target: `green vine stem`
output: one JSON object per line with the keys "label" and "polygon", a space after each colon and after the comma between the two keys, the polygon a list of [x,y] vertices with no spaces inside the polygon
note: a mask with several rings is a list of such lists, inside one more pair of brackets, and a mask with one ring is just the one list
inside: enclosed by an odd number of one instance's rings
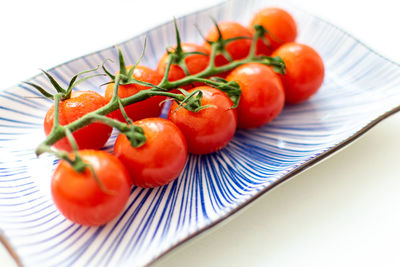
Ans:
{"label": "green vine stem", "polygon": [[[190,94],[181,89],[182,94],[175,94],[167,91],[198,81],[202,81],[215,87],[233,92],[234,108],[238,104],[240,93],[238,93],[238,85],[234,83],[228,83],[221,80],[208,80],[207,78],[233,69],[247,63],[259,63],[271,66],[277,73],[285,73],[285,65],[281,58],[277,57],[255,56],[255,43],[264,32],[258,28],[253,39],[252,48],[249,56],[241,60],[233,61],[223,66],[215,67],[214,60],[221,45],[216,42],[211,43],[211,53],[209,66],[201,72],[196,74],[187,76],[177,81],[168,81],[168,75],[170,68],[174,61],[175,55],[173,52],[169,54],[166,70],[162,80],[159,85],[154,85],[141,82],[130,77],[134,70],[126,71],[121,51],[119,50],[120,67],[123,72],[115,76],[111,75],[103,68],[112,79],[115,84],[114,89],[114,95],[108,104],[94,111],[83,116],[79,119],[67,125],[55,125],[51,132],[35,151],[37,155],[52,151],[51,146],[61,139],[65,137],[67,131],[73,132],[94,122],[101,122],[116,128],[124,133],[132,136],[131,145],[138,146],[145,142],[145,139],[137,138],[141,131],[131,125],[117,121],[105,116],[116,110],[126,106],[149,98],[153,96],[164,96],[172,98],[179,103],[181,107],[197,112],[203,108],[200,103],[201,97],[201,92],[199,91]],[[129,97],[121,99],[117,96],[119,84],[129,84],[131,83],[139,84],[152,87],[150,89],[142,90],[135,94]],[[74,79],[68,89],[55,95],[56,102],[65,97],[65,93],[69,94],[74,84],[76,84]],[[55,155],[61,158],[65,158],[64,154],[60,152]],[[54,80],[49,78],[52,84]],[[137,61],[133,68],[139,63]]]}

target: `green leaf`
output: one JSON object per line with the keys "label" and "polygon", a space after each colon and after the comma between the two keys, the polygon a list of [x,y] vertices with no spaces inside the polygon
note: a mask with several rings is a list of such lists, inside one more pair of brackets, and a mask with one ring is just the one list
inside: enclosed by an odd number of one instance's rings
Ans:
{"label": "green leaf", "polygon": [[53,95],[49,93],[41,87],[40,86],[30,82],[22,82],[29,85],[33,87],[38,90],[41,94],[47,98],[54,100],[54,96]]}
{"label": "green leaf", "polygon": [[144,56],[147,43],[147,37],[146,37],[144,42],[144,46],[141,54],[139,58],[133,66],[132,66],[127,75],[128,75],[128,77],[130,80],[133,75],[134,70],[139,63],[140,63]]}
{"label": "green leaf", "polygon": [[108,71],[105,67],[106,60],[107,61],[109,61],[114,62],[110,59],[106,59],[103,61],[102,68],[103,70],[106,74],[107,75],[113,80],[111,81],[115,81],[115,76]]}
{"label": "green leaf", "polygon": [[117,47],[118,52],[119,64],[120,70],[120,74],[127,76],[127,70],[126,68],[124,59],[121,49]]}
{"label": "green leaf", "polygon": [[174,25],[176,33],[176,36],[177,46],[175,50],[176,54],[180,55],[183,51],[182,49],[181,42],[180,34],[178,29],[177,22],[176,18],[174,16]]}
{"label": "green leaf", "polygon": [[65,93],[65,91],[57,82],[50,74],[42,69],[41,70],[47,77],[58,93]]}
{"label": "green leaf", "polygon": [[219,37],[218,36],[218,41],[223,41],[222,33],[219,27],[217,22],[216,21],[213,17],[210,17],[213,23],[217,30]]}

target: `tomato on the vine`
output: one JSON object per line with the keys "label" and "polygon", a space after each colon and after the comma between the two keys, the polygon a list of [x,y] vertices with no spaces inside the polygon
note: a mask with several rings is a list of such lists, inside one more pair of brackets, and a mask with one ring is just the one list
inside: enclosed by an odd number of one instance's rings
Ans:
{"label": "tomato on the vine", "polygon": [[[135,120],[141,119],[149,117],[156,117],[160,115],[162,108],[160,104],[165,98],[161,96],[155,96],[139,102],[124,107],[124,109],[130,119]],[[152,84],[157,85],[161,82],[162,76],[156,71],[148,67],[139,65],[135,67],[132,77],[143,82],[147,82]],[[120,85],[118,89],[118,96],[121,98],[125,98],[133,95],[137,93],[142,90],[148,89],[151,87],[135,84],[128,84],[124,85]],[[110,83],[107,87],[105,93],[105,97],[107,101],[110,101],[112,97],[114,89],[114,83]],[[125,120],[122,115],[120,109],[110,114],[112,116],[119,120],[124,122]],[[128,72],[132,66],[126,68]]]}
{"label": "tomato on the vine", "polygon": [[[120,214],[127,202],[130,194],[131,182],[127,171],[122,163],[115,157],[107,152],[95,150],[82,150],[78,152],[83,161],[92,166],[95,174],[106,190],[102,190],[96,181],[91,169],[88,167],[81,173],[74,170],[68,162],[61,160],[53,175],[51,183],[51,191],[54,202],[63,215],[67,218],[76,223],[84,225],[95,226],[102,225],[110,221]],[[72,153],[70,157],[75,157]]]}
{"label": "tomato on the vine", "polygon": [[[106,99],[98,93],[91,91],[78,91],[71,93],[71,97],[59,102],[59,123],[62,125],[66,125],[95,110],[107,104]],[[75,139],[79,149],[99,149],[104,146],[111,134],[113,128],[101,123],[93,123],[72,133]],[[44,130],[46,135],[49,135],[53,127],[54,121],[54,104],[48,111],[44,120]],[[54,144],[55,148],[71,151],[73,150],[67,138],[64,138]]]}
{"label": "tomato on the vine", "polygon": [[[238,39],[230,42],[226,45],[225,49],[229,54],[232,60],[236,60],[244,58],[249,54],[250,49],[252,40],[251,42],[252,35],[249,29],[240,24],[236,22],[230,21],[224,21],[217,24],[220,31],[223,39],[229,39],[239,37],[248,37],[244,39]],[[206,36],[206,40],[211,41],[217,41],[219,38],[219,33],[215,25],[209,32]],[[215,66],[221,66],[226,64],[230,62],[226,57],[221,54],[218,54],[215,59]],[[211,51],[211,47],[209,43],[205,41],[204,46],[207,50]]]}
{"label": "tomato on the vine", "polygon": [[237,108],[238,127],[243,128],[252,128],[261,126],[269,122],[278,116],[284,105],[284,100],[285,98],[282,83],[278,75],[268,66],[258,63],[247,63],[235,69],[228,75],[227,80],[230,81],[236,81],[240,86],[242,92],[239,104]]}
{"label": "tomato on the vine", "polygon": [[284,10],[279,8],[265,8],[258,11],[254,16],[250,24],[250,28],[253,33],[254,31],[254,25],[261,25],[268,31],[265,35],[265,37],[270,44],[266,44],[260,39],[257,43],[257,54],[269,56],[271,53],[281,45],[288,42],[292,42],[296,39],[297,35],[297,29],[296,22],[290,14]]}
{"label": "tomato on the vine", "polygon": [[236,111],[230,108],[234,105],[233,104],[226,94],[219,90],[208,86],[200,86],[187,91],[190,93],[196,90],[200,90],[203,94],[201,102],[201,106],[209,105],[213,106],[201,110],[196,113],[187,110],[183,108],[177,110],[178,104],[174,102],[171,106],[167,117],[180,128],[187,141],[189,152],[195,154],[206,154],[214,152],[221,149],[227,145],[234,135],[237,125]]}
{"label": "tomato on the vine", "polygon": [[[190,75],[196,74],[202,71],[208,67],[209,61],[208,51],[203,47],[199,45],[192,43],[182,43],[181,47],[184,53],[195,52],[199,52],[204,54],[195,54],[187,55],[184,60],[188,71]],[[175,81],[187,77],[184,71],[180,66],[176,64],[172,64],[169,71],[168,76],[168,81]],[[159,61],[157,66],[157,70],[160,75],[164,75],[167,65],[169,53],[165,53]],[[188,85],[181,88],[189,89],[194,86]],[[177,48],[169,48],[170,52]]]}
{"label": "tomato on the vine", "polygon": [[284,86],[286,103],[293,104],[304,102],[317,92],[323,82],[324,76],[324,64],[318,53],[312,48],[306,45],[293,42],[285,44],[275,51],[271,56],[278,56],[282,58],[286,66],[286,73],[280,76]]}
{"label": "tomato on the vine", "polygon": [[179,176],[185,165],[187,160],[187,147],[185,139],[179,128],[170,121],[160,118],[148,118],[134,122],[134,124],[142,128],[147,141],[141,147],[132,147],[130,142],[124,134],[119,135],[114,145],[114,154],[126,167],[130,175],[133,184],[142,187],[155,187],[167,184]]}

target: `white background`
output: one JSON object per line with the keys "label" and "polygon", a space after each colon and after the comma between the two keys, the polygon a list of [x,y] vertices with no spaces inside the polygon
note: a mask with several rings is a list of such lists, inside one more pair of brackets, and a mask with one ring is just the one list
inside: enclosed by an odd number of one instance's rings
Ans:
{"label": "white background", "polygon": [[[394,115],[376,127],[353,144],[321,163],[266,194],[249,207],[217,226],[180,247],[158,261],[154,266],[372,266],[400,266],[399,246],[400,234],[400,175],[398,167],[400,160],[400,115]],[[189,1],[178,0],[160,1],[151,0],[111,1],[98,0],[94,1],[35,1],[0,1],[0,89],[4,89],[38,73],[39,68],[47,69],[65,61],[128,39],[134,35],[177,16],[220,2],[215,0]],[[400,4],[393,0],[367,1],[344,1],[291,0],[294,4],[333,23],[350,33],[381,54],[400,63],[400,18],[399,14]],[[0,266],[14,266],[6,253],[0,251]]]}

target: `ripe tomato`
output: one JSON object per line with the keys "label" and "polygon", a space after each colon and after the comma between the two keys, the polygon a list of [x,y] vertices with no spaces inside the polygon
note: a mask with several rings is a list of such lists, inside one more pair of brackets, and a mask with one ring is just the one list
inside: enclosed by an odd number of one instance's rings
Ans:
{"label": "ripe tomato", "polygon": [[237,125],[236,111],[234,109],[230,109],[233,105],[232,101],[228,98],[226,94],[214,88],[207,86],[202,86],[191,89],[189,93],[200,89],[203,94],[201,102],[202,106],[207,105],[213,105],[216,107],[210,107],[202,110],[197,113],[192,112],[182,108],[176,110],[178,106],[177,103],[173,103],[170,108],[168,115],[168,118],[180,128],[187,141],[189,152],[195,154],[205,154],[214,152],[221,149],[227,145],[234,135]]}
{"label": "ripe tomato", "polygon": [[227,80],[230,81],[236,81],[240,86],[242,92],[239,104],[237,108],[238,123],[238,127],[245,128],[252,128],[261,126],[269,122],[278,116],[284,105],[284,92],[281,80],[277,74],[269,67],[265,65],[257,63],[248,63],[250,64],[245,64],[235,69],[228,75]]}
{"label": "ripe tomato", "polygon": [[118,136],[114,146],[114,153],[126,167],[130,175],[133,184],[142,187],[154,187],[164,185],[177,178],[185,166],[187,158],[187,147],[185,139],[178,127],[168,120],[160,118],[149,118],[134,122],[136,125],[141,126],[146,137],[146,144],[136,148],[132,147],[127,137],[122,134]]}
{"label": "ripe tomato", "polygon": [[300,103],[305,101],[317,92],[323,82],[324,76],[324,65],[322,59],[314,49],[306,45],[292,42],[294,43],[288,43],[282,46],[274,52],[272,56],[280,56],[286,64],[286,74],[280,76],[284,86],[286,102],[290,104]]}
{"label": "ripe tomato", "polygon": [[[161,96],[155,96],[150,98],[143,101],[138,102],[125,107],[124,109],[128,116],[130,118],[134,121],[140,119],[148,117],[156,117],[160,115],[162,107],[161,108],[160,103],[166,98]],[[140,81],[151,83],[157,86],[161,81],[162,77],[155,71],[145,66],[139,66],[136,66],[133,72],[133,77]],[[133,95],[137,93],[142,90],[149,89],[150,87],[134,84],[129,84],[125,85],[120,85],[118,91],[118,96],[121,98],[125,98]],[[113,94],[114,88],[114,83],[110,83],[107,87],[105,93],[105,97],[108,103],[111,99]],[[121,121],[125,121],[119,109],[110,115]],[[128,71],[132,67],[127,67]]]}
{"label": "ripe tomato", "polygon": [[67,161],[62,160],[57,167],[52,178],[51,185],[52,196],[55,204],[62,214],[67,218],[76,223],[84,225],[95,226],[104,224],[115,218],[124,209],[129,197],[131,184],[128,173],[122,163],[115,157],[107,152],[95,150],[80,150],[79,154],[83,161],[91,165],[94,169],[96,175],[108,192],[103,192],[96,182],[90,169],[86,168],[82,173],[76,172]]}
{"label": "ripe tomato", "polygon": [[[249,29],[236,22],[230,21],[218,22],[218,26],[221,32],[223,39],[228,39],[238,37],[249,37],[249,39],[239,39],[231,42],[226,45],[226,50],[229,54],[233,60],[236,60],[244,58],[248,55],[251,45],[251,39],[252,35]],[[217,41],[219,37],[219,34],[215,25],[209,32],[206,36],[206,40],[211,41]],[[215,59],[215,66],[221,66],[227,64],[229,61],[222,54],[218,54]],[[205,41],[204,46],[207,50],[211,52],[211,47],[209,43]]]}
{"label": "ripe tomato", "polygon": [[265,36],[270,43],[270,46],[267,46],[261,39],[257,43],[257,54],[269,56],[271,53],[281,45],[288,42],[292,42],[296,39],[297,33],[297,27],[295,22],[292,16],[287,12],[279,8],[265,8],[258,11],[254,16],[250,24],[251,31],[254,32],[254,25],[261,25],[266,28],[268,32]]}
{"label": "ripe tomato", "polygon": [[[59,103],[59,122],[62,126],[68,124],[78,119],[86,114],[95,110],[107,104],[107,102],[103,96],[95,92],[89,91],[79,91],[77,92],[72,92],[71,97]],[[78,146],[81,149],[100,149],[106,142],[110,136],[113,128],[101,123],[94,123],[80,129],[73,133]],[[44,120],[44,130],[46,135],[49,135],[52,129],[54,121],[54,104],[48,111]],[[63,138],[54,145],[56,148],[71,151],[73,150],[67,138]]]}
{"label": "ripe tomato", "polygon": [[[204,70],[208,66],[209,62],[209,57],[205,55],[199,54],[193,54],[185,57],[185,63],[187,67],[188,71],[191,75],[196,74]],[[168,81],[175,81],[184,78],[186,75],[183,69],[178,65],[172,63],[168,76]],[[183,43],[181,45],[183,52],[200,52],[205,54],[209,54],[207,50],[201,46],[193,43]],[[159,74],[163,76],[165,72],[168,60],[168,55],[169,54],[165,53],[158,63],[157,70]],[[188,85],[181,87],[185,89],[189,89],[194,86]]]}

